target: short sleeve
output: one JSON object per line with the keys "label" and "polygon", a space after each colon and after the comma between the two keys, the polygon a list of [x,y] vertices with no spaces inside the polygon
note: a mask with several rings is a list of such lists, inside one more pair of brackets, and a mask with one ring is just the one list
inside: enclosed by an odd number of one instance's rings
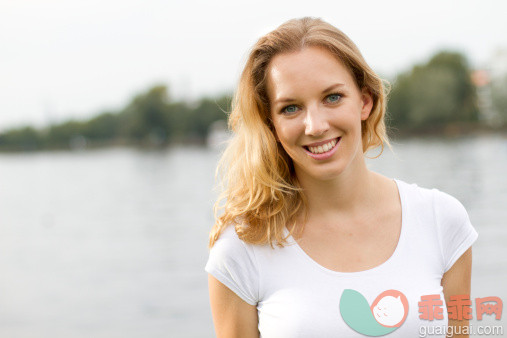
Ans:
{"label": "short sleeve", "polygon": [[233,226],[228,226],[221,234],[219,238],[209,252],[209,257],[205,267],[205,271],[212,275],[218,280],[234,292],[247,303],[254,306],[258,303],[259,277],[258,271],[253,250],[251,246],[244,243],[237,235]]}
{"label": "short sleeve", "polygon": [[444,273],[448,271],[467,249],[475,242],[478,237],[478,233],[471,224],[468,214],[464,207],[456,198],[438,190],[434,189],[435,196],[434,201],[435,214],[438,230],[444,266]]}

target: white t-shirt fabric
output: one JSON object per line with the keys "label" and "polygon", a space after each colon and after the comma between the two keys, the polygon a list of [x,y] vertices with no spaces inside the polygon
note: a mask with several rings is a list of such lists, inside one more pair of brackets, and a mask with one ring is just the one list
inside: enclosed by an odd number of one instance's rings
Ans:
{"label": "white t-shirt fabric", "polygon": [[[348,326],[340,312],[340,299],[344,290],[351,289],[361,293],[370,305],[385,290],[397,290],[403,293],[408,301],[408,311],[405,321],[394,331],[384,337],[417,337],[423,332],[437,332],[447,325],[447,312],[441,281],[443,275],[474,242],[478,236],[463,205],[455,198],[436,189],[426,189],[394,179],[397,184],[402,206],[402,224],[398,244],[392,256],[382,264],[371,269],[357,272],[339,272],[328,269],[314,261],[290,236],[288,245],[283,248],[277,246],[248,244],[239,239],[233,226],[227,226],[210,251],[205,270],[233,291],[246,302],[257,307],[259,323],[258,327],[261,337],[269,338],[328,337],[366,337]],[[423,295],[441,295],[443,319],[425,320],[419,318],[419,304]],[[444,338],[445,334],[431,336]]]}

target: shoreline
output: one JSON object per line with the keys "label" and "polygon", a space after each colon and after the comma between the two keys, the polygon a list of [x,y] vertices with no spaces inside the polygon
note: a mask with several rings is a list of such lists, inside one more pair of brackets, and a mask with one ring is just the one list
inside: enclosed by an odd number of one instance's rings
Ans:
{"label": "shoreline", "polygon": [[[58,151],[66,151],[70,152],[114,148],[126,148],[149,151],[154,150],[163,150],[178,146],[200,146],[205,147],[216,148],[208,143],[208,137],[195,136],[177,139],[163,143],[146,140],[138,142],[123,139],[107,141],[92,141],[84,139],[82,136],[77,136],[80,142],[74,142],[72,138],[67,144],[55,145],[47,147],[39,147],[35,144],[29,144],[12,147],[12,146],[4,147],[0,145],[0,153],[34,153]],[[443,126],[434,126],[422,128],[398,127],[387,127],[388,139],[395,141],[414,139],[437,139],[448,140],[457,139],[465,137],[496,136],[507,138],[507,126],[497,127],[478,124],[454,124]]]}

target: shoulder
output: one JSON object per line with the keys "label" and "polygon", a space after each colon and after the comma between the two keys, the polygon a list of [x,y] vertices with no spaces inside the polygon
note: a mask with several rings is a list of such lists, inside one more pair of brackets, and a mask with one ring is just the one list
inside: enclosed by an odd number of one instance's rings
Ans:
{"label": "shoulder", "polygon": [[210,250],[208,261],[205,267],[205,270],[251,305],[257,304],[259,295],[259,274],[257,261],[253,250],[253,246],[245,243],[239,238],[235,230],[234,226],[230,225],[223,230],[218,239]]}
{"label": "shoulder", "polygon": [[463,223],[468,221],[468,214],[463,204],[456,198],[448,194],[437,189],[433,189],[433,198],[435,213],[435,217],[443,221],[447,221],[451,220],[459,223]]}
{"label": "shoulder", "polygon": [[447,272],[454,263],[472,244],[477,239],[478,235],[471,223],[467,212],[462,203],[455,197],[447,193],[434,188],[430,189],[421,187],[415,184],[408,184],[399,180],[400,192],[405,194],[405,201],[407,201],[412,214],[419,220],[424,229],[432,229],[436,237],[435,238],[440,247],[442,258],[442,271]]}
{"label": "shoulder", "polygon": [[403,194],[410,203],[420,207],[424,207],[428,210],[430,210],[434,213],[434,217],[439,218],[451,216],[454,217],[461,217],[465,216],[468,217],[465,209],[462,203],[458,199],[451,195],[438,189],[421,187],[414,183],[410,184],[400,180],[396,180],[400,189],[400,194]]}
{"label": "shoulder", "polygon": [[427,188],[421,187],[415,183],[408,183],[399,179],[395,179],[399,189],[401,195],[411,200],[418,200],[422,202],[431,200],[433,191],[433,189],[429,189]]}
{"label": "shoulder", "polygon": [[209,262],[210,264],[214,263],[220,266],[242,270],[246,269],[252,271],[250,272],[258,271],[257,255],[256,252],[257,249],[255,245],[247,243],[240,239],[233,224],[224,228],[218,239],[210,250],[209,255]]}
{"label": "shoulder", "polygon": [[253,249],[250,244],[246,243],[239,238],[233,225],[229,225],[223,229],[218,239],[210,250],[210,253],[212,253],[216,256],[220,256],[222,258],[226,258],[223,256],[231,256],[246,255],[252,252]]}

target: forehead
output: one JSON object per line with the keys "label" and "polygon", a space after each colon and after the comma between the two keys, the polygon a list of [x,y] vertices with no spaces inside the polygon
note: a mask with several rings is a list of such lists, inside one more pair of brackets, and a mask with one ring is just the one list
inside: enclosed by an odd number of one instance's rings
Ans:
{"label": "forehead", "polygon": [[304,94],[309,94],[315,90],[319,92],[333,84],[340,83],[348,87],[354,86],[355,82],[352,76],[344,64],[334,55],[330,52],[322,48],[316,47],[307,47],[299,51],[275,55],[268,68],[267,80],[268,92],[271,101],[283,96],[294,96]]}

